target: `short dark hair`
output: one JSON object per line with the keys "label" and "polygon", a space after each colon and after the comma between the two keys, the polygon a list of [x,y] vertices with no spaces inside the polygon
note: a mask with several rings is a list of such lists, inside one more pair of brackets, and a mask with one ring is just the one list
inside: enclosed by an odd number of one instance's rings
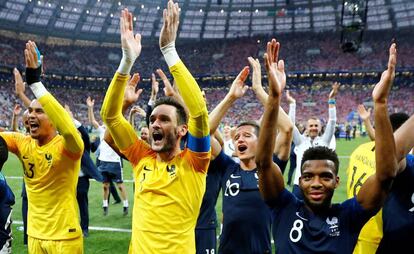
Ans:
{"label": "short dark hair", "polygon": [[399,113],[394,113],[389,115],[389,116],[393,131],[394,132],[405,122],[409,119],[409,115],[403,112],[397,112]]}
{"label": "short dark hair", "polygon": [[7,161],[8,157],[8,149],[7,144],[3,137],[0,136],[0,170],[1,170],[5,162]]}
{"label": "short dark hair", "polygon": [[187,124],[188,118],[187,114],[183,105],[182,104],[171,97],[162,97],[156,101],[154,105],[153,110],[158,106],[163,105],[168,105],[172,106],[176,108],[177,118],[177,124],[179,125],[183,124]]}
{"label": "short dark hair", "polygon": [[260,130],[260,125],[255,121],[246,121],[239,123],[236,127],[236,129],[243,126],[250,126],[254,127],[256,134],[257,138],[259,136]]}
{"label": "short dark hair", "polygon": [[339,168],[339,160],[337,155],[335,151],[324,146],[315,146],[317,147],[312,147],[306,150],[303,155],[301,162],[301,172],[303,172],[303,166],[306,161],[311,160],[329,160],[333,162],[334,162],[335,166],[336,174],[338,174]]}

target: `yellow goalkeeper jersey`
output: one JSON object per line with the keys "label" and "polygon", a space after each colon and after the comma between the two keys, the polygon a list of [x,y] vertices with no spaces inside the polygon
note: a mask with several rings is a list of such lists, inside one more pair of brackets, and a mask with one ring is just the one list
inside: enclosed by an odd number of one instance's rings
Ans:
{"label": "yellow goalkeeper jersey", "polygon": [[9,150],[18,156],[22,163],[24,168],[24,177],[28,199],[28,228],[27,232],[29,236],[39,239],[50,240],[58,240],[71,239],[80,237],[82,233],[79,222],[78,207],[76,197],[76,189],[80,167],[80,161],[83,150],[83,142],[81,137],[68,114],[65,110],[49,93],[38,99],[44,109],[50,120],[58,130],[60,134],[55,136],[50,142],[43,146],[39,146],[36,140],[29,136],[14,132],[4,132],[0,134],[5,139]]}
{"label": "yellow goalkeeper jersey", "polygon": [[[375,142],[368,142],[357,147],[351,155],[347,172],[347,195],[349,199],[356,196],[360,189],[360,188],[367,178],[375,173]],[[367,222],[362,229],[359,235],[357,244],[354,250],[354,254],[368,254],[375,253],[380,241],[382,237],[382,210],[381,210]]]}

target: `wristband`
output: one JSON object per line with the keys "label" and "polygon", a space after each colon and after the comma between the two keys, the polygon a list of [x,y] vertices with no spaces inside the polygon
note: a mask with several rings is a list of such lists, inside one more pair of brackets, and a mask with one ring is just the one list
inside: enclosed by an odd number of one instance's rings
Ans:
{"label": "wristband", "polygon": [[328,102],[328,104],[333,105],[337,104],[336,103],[336,100],[334,99],[329,99]]}
{"label": "wristband", "polygon": [[26,83],[30,85],[34,83],[42,81],[41,80],[41,73],[42,69],[41,66],[40,66],[35,69],[33,68],[26,68]]}

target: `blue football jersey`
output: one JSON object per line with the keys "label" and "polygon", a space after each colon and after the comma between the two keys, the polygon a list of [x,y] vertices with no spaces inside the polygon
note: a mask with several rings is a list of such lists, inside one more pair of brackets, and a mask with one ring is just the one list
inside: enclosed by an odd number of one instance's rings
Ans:
{"label": "blue football jersey", "polygon": [[[0,172],[0,243],[3,243],[3,241],[10,238],[11,231],[9,223],[10,223],[10,219],[9,217],[12,209],[11,206],[14,205],[15,201],[15,197],[12,191],[8,185],[7,184],[5,177]],[[0,249],[1,247],[3,245],[0,245]]]}
{"label": "blue football jersey", "polygon": [[414,239],[414,155],[407,155],[406,159],[407,163],[405,170],[396,177],[389,195],[384,204],[382,213],[383,225],[383,237],[377,250],[377,253],[412,253],[412,242]]}
{"label": "blue football jersey", "polygon": [[[219,253],[227,254],[228,253],[236,253],[241,254],[246,253],[271,253],[271,238],[270,234],[271,220],[271,215],[270,210],[262,198],[258,186],[258,177],[256,169],[249,171],[242,170],[239,164],[234,161],[222,151],[215,161],[219,168],[224,170],[221,185],[222,189],[223,203],[222,207],[223,215],[223,229],[220,238]],[[285,167],[287,163],[278,161],[281,167]]]}
{"label": "blue football jersey", "polygon": [[338,254],[353,253],[354,248],[360,231],[363,226],[373,214],[370,214],[362,208],[355,198],[349,199],[340,204],[333,204],[330,210],[322,216],[316,215],[306,208],[303,201],[298,199],[291,193],[285,189],[271,205],[272,209],[272,214],[273,226],[272,230],[275,243],[276,253],[281,253],[285,254],[294,253],[299,253],[303,254],[310,253],[333,253]]}
{"label": "blue football jersey", "polygon": [[215,229],[217,225],[217,217],[215,208],[217,200],[220,190],[221,177],[221,173],[222,169],[217,167],[214,159],[210,163],[207,174],[206,183],[206,188],[205,192],[201,206],[196,226],[196,229]]}

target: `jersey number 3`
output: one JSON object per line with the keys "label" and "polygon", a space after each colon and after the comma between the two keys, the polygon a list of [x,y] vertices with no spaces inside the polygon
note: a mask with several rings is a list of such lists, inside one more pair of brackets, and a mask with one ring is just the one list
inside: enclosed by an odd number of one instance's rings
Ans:
{"label": "jersey number 3", "polygon": [[32,178],[34,177],[34,164],[32,163],[28,163],[28,168],[24,167],[24,174],[27,176],[25,177]]}

